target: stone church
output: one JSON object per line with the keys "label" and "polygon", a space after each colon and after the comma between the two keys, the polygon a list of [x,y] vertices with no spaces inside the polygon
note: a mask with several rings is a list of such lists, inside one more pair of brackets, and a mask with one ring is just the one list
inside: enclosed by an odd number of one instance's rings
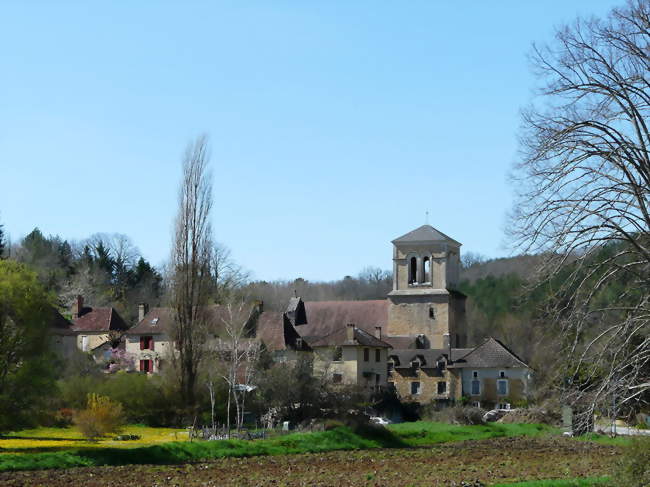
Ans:
{"label": "stone church", "polygon": [[395,387],[400,397],[419,402],[467,400],[485,406],[509,407],[510,403],[525,400],[529,391],[530,371],[527,365],[502,343],[493,338],[469,348],[465,308],[466,296],[458,290],[460,267],[460,243],[429,225],[424,225],[393,240],[393,289],[384,300],[305,302],[298,297],[292,298],[285,312],[262,312],[258,319],[257,336],[275,356],[276,360],[291,360],[299,353],[310,352],[315,354],[315,368],[325,363],[333,382],[354,384],[366,387]]}

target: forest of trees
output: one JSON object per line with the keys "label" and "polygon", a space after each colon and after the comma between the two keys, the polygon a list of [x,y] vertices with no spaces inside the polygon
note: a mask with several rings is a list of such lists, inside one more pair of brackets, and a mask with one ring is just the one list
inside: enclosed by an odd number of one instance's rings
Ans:
{"label": "forest of trees", "polygon": [[137,315],[137,304],[143,302],[158,305],[163,297],[163,279],[161,273],[144,258],[128,236],[121,234],[95,234],[80,242],[70,242],[57,236],[46,236],[36,227],[32,232],[11,246],[5,245],[3,256],[24,264],[36,272],[41,283],[46,291],[56,296],[58,306],[63,313],[67,313],[76,295],[83,295],[90,306],[113,306],[129,323],[133,323]]}

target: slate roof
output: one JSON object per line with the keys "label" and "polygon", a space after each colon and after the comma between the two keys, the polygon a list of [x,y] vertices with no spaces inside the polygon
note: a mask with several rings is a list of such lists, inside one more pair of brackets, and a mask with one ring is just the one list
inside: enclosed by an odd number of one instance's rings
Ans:
{"label": "slate roof", "polygon": [[[306,338],[301,336],[288,318],[281,312],[273,312],[265,311],[259,317],[257,323],[257,330],[256,337],[262,341],[269,351],[275,351],[291,349],[296,349],[302,351],[310,351],[309,342]],[[302,344],[297,343],[299,338],[303,338]]]}
{"label": "slate roof", "polygon": [[362,346],[380,348],[391,348],[390,344],[377,338],[364,330],[360,329],[355,326],[354,330],[353,341],[348,340],[347,331],[347,326],[342,326],[341,328],[319,339],[310,341],[309,343],[311,347],[338,346]]}
{"label": "slate roof", "polygon": [[422,243],[434,241],[443,241],[450,242],[457,245],[461,245],[460,243],[429,225],[422,225],[422,226],[393,240],[392,243]]}
{"label": "slate roof", "polygon": [[[449,361],[449,349],[396,349],[389,352],[389,359],[393,358],[395,361],[395,368],[400,369],[411,368],[411,362],[417,357],[421,362],[421,368],[437,368],[437,361],[443,357]],[[454,361],[466,355],[474,349],[469,348],[452,348],[451,353],[451,360]]]}
{"label": "slate roof", "polygon": [[516,354],[510,350],[500,341],[490,337],[483,343],[455,361],[450,367],[461,368],[528,368],[528,365],[521,360]]}
{"label": "slate roof", "polygon": [[100,307],[96,308],[88,307],[84,307],[81,312],[79,317],[73,320],[73,325],[71,329],[76,332],[87,332],[96,331],[100,332],[117,331],[124,331],[128,329],[128,326],[115,309],[111,307]]}

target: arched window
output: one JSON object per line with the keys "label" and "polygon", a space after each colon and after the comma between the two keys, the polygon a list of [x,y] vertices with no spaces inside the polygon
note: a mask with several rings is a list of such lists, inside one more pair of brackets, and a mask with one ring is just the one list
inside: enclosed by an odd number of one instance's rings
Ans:
{"label": "arched window", "polygon": [[413,284],[417,282],[417,258],[415,257],[411,257],[409,265],[409,284]]}
{"label": "arched window", "polygon": [[429,257],[424,257],[423,262],[423,282],[428,283],[432,282],[431,281],[431,263]]}

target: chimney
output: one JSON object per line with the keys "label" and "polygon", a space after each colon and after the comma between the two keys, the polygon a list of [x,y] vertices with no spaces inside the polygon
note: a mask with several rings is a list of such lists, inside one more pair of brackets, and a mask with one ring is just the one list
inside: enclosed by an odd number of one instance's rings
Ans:
{"label": "chimney", "polygon": [[145,303],[140,303],[138,306],[138,322],[143,321],[144,317],[148,311],[148,305]]}
{"label": "chimney", "polygon": [[375,338],[379,339],[380,340],[382,339],[381,330],[381,326],[375,326]]}
{"label": "chimney", "polygon": [[355,325],[356,324],[351,323],[347,324],[346,335],[346,339],[349,343],[354,341],[354,335]]}
{"label": "chimney", "polygon": [[83,296],[81,295],[77,295],[72,305],[72,310],[71,308],[72,315],[72,319],[74,320],[80,317],[83,309],[84,301]]}

